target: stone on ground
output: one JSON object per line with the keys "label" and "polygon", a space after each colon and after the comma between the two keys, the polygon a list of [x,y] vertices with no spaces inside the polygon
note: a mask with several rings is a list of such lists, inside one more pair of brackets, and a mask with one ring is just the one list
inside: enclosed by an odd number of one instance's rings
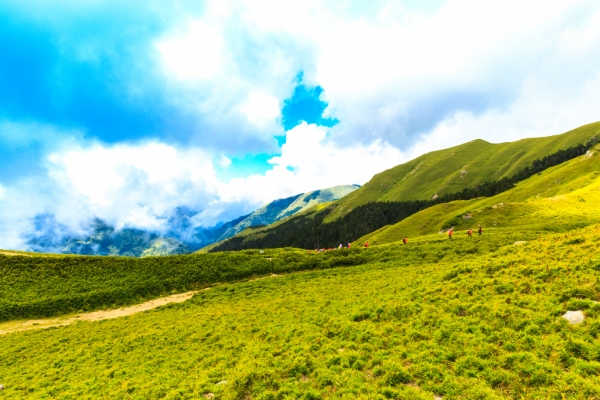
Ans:
{"label": "stone on ground", "polygon": [[585,320],[585,316],[583,312],[580,310],[576,310],[578,311],[568,311],[564,314],[561,316],[565,319],[571,324],[578,324],[584,321]]}

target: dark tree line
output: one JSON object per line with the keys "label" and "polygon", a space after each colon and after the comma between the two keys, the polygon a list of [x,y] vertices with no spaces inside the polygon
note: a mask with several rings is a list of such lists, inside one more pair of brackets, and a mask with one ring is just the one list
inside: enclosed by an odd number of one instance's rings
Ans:
{"label": "dark tree line", "polygon": [[444,195],[431,200],[422,200],[391,202],[378,202],[368,203],[357,207],[347,214],[337,220],[327,223],[322,222],[337,206],[333,205],[324,210],[307,215],[293,217],[288,221],[267,231],[266,235],[252,239],[241,237],[230,238],[214,248],[210,251],[225,251],[258,248],[295,247],[309,249],[335,247],[340,244],[355,240],[386,225],[393,224],[431,206],[456,200],[467,200],[479,197],[490,197],[511,189],[519,182],[547,169],[582,155],[599,141],[595,136],[587,143],[565,149],[536,160],[515,175],[488,182],[451,194]]}

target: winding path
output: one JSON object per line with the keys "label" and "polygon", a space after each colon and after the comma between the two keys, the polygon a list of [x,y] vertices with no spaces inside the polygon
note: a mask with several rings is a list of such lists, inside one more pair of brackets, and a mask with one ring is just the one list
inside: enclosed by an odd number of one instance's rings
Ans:
{"label": "winding path", "polygon": [[13,321],[0,324],[0,335],[16,332],[68,325],[81,321],[96,321],[116,318],[131,315],[159,307],[171,303],[181,303],[191,298],[197,291],[191,291],[185,293],[177,294],[152,300],[133,306],[109,310],[103,310],[92,312],[78,314],[74,316],[68,316],[46,319]]}

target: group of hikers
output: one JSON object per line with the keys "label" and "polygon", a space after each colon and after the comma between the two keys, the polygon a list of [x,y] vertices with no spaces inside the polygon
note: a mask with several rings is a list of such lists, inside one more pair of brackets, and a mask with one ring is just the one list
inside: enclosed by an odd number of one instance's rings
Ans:
{"label": "group of hikers", "polygon": [[[336,250],[340,250],[343,248],[350,248],[352,243],[347,243],[347,246],[342,246],[341,242],[337,248],[327,248],[315,249],[315,253],[323,252],[327,251]],[[453,228],[450,228],[447,232],[450,240],[452,240],[453,233]],[[467,234],[469,238],[472,238],[473,232],[472,228],[469,228],[466,234]],[[481,236],[483,235],[483,228],[480,226],[478,229],[478,235]],[[402,241],[404,245],[408,243],[408,238],[404,237]],[[369,247],[369,242],[365,241],[364,245],[365,249]],[[309,254],[312,251],[308,250]]]}
{"label": "group of hikers", "polygon": [[[448,236],[451,241],[452,239],[453,231],[453,227],[448,230]],[[467,232],[468,237],[471,238],[472,238],[473,233],[472,228],[469,228]],[[483,232],[483,230],[481,226],[480,226],[478,230],[479,237],[480,236],[482,236]]]}

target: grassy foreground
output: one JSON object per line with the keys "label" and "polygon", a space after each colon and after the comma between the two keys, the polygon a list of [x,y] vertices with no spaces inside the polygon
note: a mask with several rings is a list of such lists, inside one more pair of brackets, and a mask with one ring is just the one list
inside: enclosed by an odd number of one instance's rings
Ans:
{"label": "grassy foreground", "polygon": [[[0,256],[0,317],[0,321],[58,316],[64,314],[134,304],[164,295],[208,287],[221,283],[240,281],[258,277],[300,271],[327,269],[343,266],[352,266],[392,259],[399,266],[420,262],[436,262],[446,250],[448,245],[438,236],[422,237],[418,243],[431,242],[414,252],[402,247],[389,247],[373,249],[367,254],[356,248],[348,250],[316,254],[297,249],[267,249],[262,253],[258,250],[248,250],[240,252],[141,258],[68,256],[64,257],[34,257]],[[511,240],[527,239],[539,236],[540,232],[531,231],[523,232],[499,231],[494,235],[485,237],[481,242],[456,249],[458,253],[486,252],[499,248]]]}
{"label": "grassy foreground", "polygon": [[[512,232],[491,230],[482,238],[467,239],[461,235],[453,242],[432,236],[406,246],[394,244],[346,253],[362,264],[349,268],[336,267],[245,282],[220,285],[196,295],[192,300],[121,319],[0,336],[0,382],[6,386],[0,398],[50,398],[175,399],[216,398],[231,399],[362,398],[433,399],[436,394],[448,399],[499,399],[503,398],[584,399],[600,397],[600,310],[599,257],[600,225],[530,240]],[[571,326],[559,316],[567,310],[585,310],[586,322]],[[312,257],[341,263],[343,250]]]}

